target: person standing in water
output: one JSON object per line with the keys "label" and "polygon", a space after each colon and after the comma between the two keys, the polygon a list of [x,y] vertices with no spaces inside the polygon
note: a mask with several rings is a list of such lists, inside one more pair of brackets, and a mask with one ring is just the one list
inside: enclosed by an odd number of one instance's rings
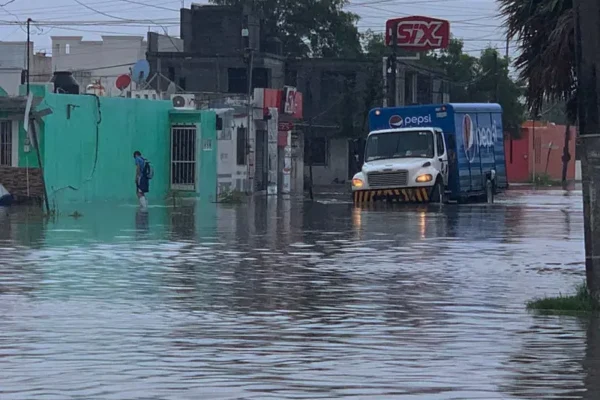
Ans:
{"label": "person standing in water", "polygon": [[149,179],[146,173],[146,160],[142,156],[141,151],[135,151],[133,154],[135,162],[136,168],[136,175],[135,179],[136,189],[136,193],[141,207],[145,209],[147,206],[147,202],[145,194],[149,192]]}

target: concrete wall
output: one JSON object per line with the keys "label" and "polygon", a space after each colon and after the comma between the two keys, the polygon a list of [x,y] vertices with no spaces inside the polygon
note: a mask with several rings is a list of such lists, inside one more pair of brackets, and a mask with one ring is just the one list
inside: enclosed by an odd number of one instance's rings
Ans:
{"label": "concrete wall", "polygon": [[201,56],[211,56],[216,54],[225,55],[240,55],[247,45],[241,34],[242,29],[245,25],[244,20],[247,16],[250,33],[250,47],[260,51],[260,40],[259,21],[257,17],[246,11],[241,7],[236,7],[209,5],[198,5],[192,4],[191,9],[181,9],[181,37],[185,42],[185,51],[195,53]]}
{"label": "concrete wall", "polygon": [[291,155],[292,159],[291,182],[291,189],[292,193],[303,193],[304,189],[304,141],[304,134],[300,131],[292,132],[292,153]]}
{"label": "concrete wall", "polygon": [[30,82],[49,82],[52,77],[52,57],[48,56],[44,53],[36,53],[31,60],[31,67]]}
{"label": "concrete wall", "polygon": [[[336,179],[340,183],[344,182],[348,180],[348,139],[343,138],[329,139],[329,144],[328,146],[329,152],[327,165],[322,166],[318,165],[313,166],[313,185],[331,185]],[[304,169],[305,180],[309,180],[309,166],[305,162]]]}
{"label": "concrete wall", "polygon": [[[163,201],[170,189],[170,128],[174,118],[170,113],[172,107],[170,101],[156,101],[140,99],[112,98],[97,98],[93,96],[54,94],[50,93],[45,96],[42,107],[52,107],[53,113],[45,117],[41,130],[44,168],[50,201],[58,203],[98,201],[135,202],[136,198],[134,181],[135,171],[132,155],[133,151],[140,150],[146,158],[150,160],[156,173],[150,184],[149,201]],[[216,191],[216,170],[215,151],[203,151],[203,140],[198,140],[198,165],[200,182],[204,182],[207,188],[203,193],[209,195]],[[196,116],[189,116],[198,120],[202,139],[216,140],[214,112],[198,111]],[[19,142],[24,143],[25,137],[23,133]],[[217,147],[214,141],[210,147]]]}
{"label": "concrete wall", "polygon": [[184,41],[181,39],[176,37],[165,35],[160,34],[155,32],[148,32],[147,41],[147,51],[152,52],[180,52],[184,51]]}
{"label": "concrete wall", "polygon": [[235,155],[236,147],[233,138],[234,132],[233,109],[220,109],[215,111],[218,117],[222,119],[222,129],[217,131],[217,162],[218,194],[234,190],[241,190],[236,185],[236,180],[234,173],[236,166],[236,160]]}
{"label": "concrete wall", "polygon": [[22,69],[26,69],[27,47],[27,41],[19,41],[17,42],[0,42],[0,68],[14,67]]}
{"label": "concrete wall", "polygon": [[[540,175],[547,174],[553,180],[562,180],[562,158],[566,126],[543,122],[536,122],[534,131],[532,121],[528,121],[523,124],[522,133],[522,138],[518,140],[508,140],[505,144],[505,152],[507,163],[507,171],[509,182],[518,183],[523,183],[531,181],[533,174]],[[569,143],[569,150],[571,157],[567,170],[567,180],[576,180],[575,160],[576,138],[576,127],[571,127],[571,139]]]}
{"label": "concrete wall", "polygon": [[22,68],[0,68],[0,87],[9,95],[13,96],[18,94],[19,87],[21,84],[21,78]]}
{"label": "concrete wall", "polygon": [[[248,46],[254,49],[253,64],[255,71],[253,75],[253,87],[281,88],[284,84],[285,68],[285,58],[279,55],[266,53],[262,47],[264,38],[260,28],[260,19],[242,7],[237,7],[193,4],[190,9],[181,9],[181,37],[184,43],[182,51],[178,44],[177,49],[169,49],[168,43],[154,34],[149,35],[147,58],[153,72],[159,71],[187,92],[210,92],[233,93],[229,84],[229,68],[246,70],[247,66],[243,58],[245,50]],[[258,79],[260,69],[267,69],[267,83]],[[247,25],[249,30],[249,39],[242,38],[241,31]],[[247,93],[247,84],[240,84],[244,89],[241,93]]]}
{"label": "concrete wall", "polygon": [[137,60],[144,59],[147,46],[143,36],[102,36],[102,41],[84,41],[81,36],[52,36],[52,71],[73,71],[82,91],[93,81],[99,79],[106,90],[107,95],[117,95],[121,92],[114,86],[118,75],[129,73],[129,69]]}
{"label": "concrete wall", "polygon": [[[229,89],[229,68],[243,69],[248,68],[240,55],[228,56],[221,56],[217,55],[201,57],[194,53],[148,52],[147,58],[151,68],[151,75],[160,70],[165,77],[174,82],[188,92],[213,92],[227,93]],[[284,73],[285,63],[283,59],[275,56],[257,54],[253,62],[254,70],[264,68],[268,70],[267,88],[282,88],[284,81]],[[258,85],[257,81],[253,78],[253,87],[264,87],[264,85]],[[164,82],[162,89],[166,89],[168,82]]]}

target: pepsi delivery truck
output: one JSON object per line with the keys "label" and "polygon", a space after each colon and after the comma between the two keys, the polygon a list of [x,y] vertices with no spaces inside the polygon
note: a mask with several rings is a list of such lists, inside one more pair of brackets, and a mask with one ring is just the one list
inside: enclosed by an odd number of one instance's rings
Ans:
{"label": "pepsi delivery truck", "polygon": [[358,204],[381,200],[407,202],[465,202],[475,200],[493,202],[495,194],[508,187],[503,139],[502,110],[501,105],[485,103],[481,104],[460,104],[426,105],[372,109],[369,114],[369,132],[365,147],[364,163],[360,171],[352,178],[353,201]]}

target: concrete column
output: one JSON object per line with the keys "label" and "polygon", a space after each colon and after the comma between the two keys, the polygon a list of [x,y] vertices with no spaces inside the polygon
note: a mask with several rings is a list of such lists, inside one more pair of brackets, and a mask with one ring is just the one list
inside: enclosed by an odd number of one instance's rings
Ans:
{"label": "concrete column", "polygon": [[291,131],[286,132],[286,144],[284,148],[284,162],[283,175],[282,193],[287,194],[291,193],[291,177],[292,159],[291,155],[292,151],[291,142]]}
{"label": "concrete column", "polygon": [[268,148],[268,163],[267,167],[268,175],[268,182],[267,191],[268,195],[277,195],[278,179],[278,150],[277,146],[278,132],[278,110],[275,108],[269,108],[269,112],[271,117],[267,124]]}

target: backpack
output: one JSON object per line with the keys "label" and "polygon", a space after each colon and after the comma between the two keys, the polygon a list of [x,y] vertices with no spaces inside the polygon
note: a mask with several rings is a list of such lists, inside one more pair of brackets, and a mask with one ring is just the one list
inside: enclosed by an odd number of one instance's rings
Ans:
{"label": "backpack", "polygon": [[154,174],[154,170],[151,164],[148,160],[144,159],[144,168],[143,173],[146,178],[150,180],[151,179],[153,178]]}

